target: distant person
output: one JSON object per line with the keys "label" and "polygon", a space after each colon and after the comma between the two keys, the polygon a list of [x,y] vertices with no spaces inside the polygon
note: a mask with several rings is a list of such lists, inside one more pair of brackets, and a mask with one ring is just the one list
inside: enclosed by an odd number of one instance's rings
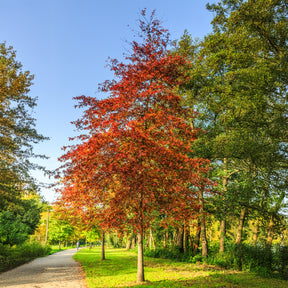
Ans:
{"label": "distant person", "polygon": [[76,246],[77,244],[77,252],[79,249],[79,242],[78,240]]}

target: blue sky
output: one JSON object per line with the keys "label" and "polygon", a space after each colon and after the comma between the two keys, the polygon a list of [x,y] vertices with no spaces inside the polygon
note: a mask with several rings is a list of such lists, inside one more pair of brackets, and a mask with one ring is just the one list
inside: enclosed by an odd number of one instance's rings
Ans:
{"label": "blue sky", "polygon": [[[133,28],[137,30],[137,21],[143,8],[147,8],[148,13],[155,9],[157,18],[161,20],[164,27],[168,29],[171,35],[171,39],[179,39],[185,29],[195,38],[202,38],[211,31],[211,22],[213,14],[206,10],[205,6],[208,1],[202,0],[121,0],[109,0],[103,1],[93,0],[0,0],[0,41],[12,46],[17,52],[17,58],[23,65],[23,70],[28,70],[35,75],[34,84],[31,88],[30,95],[38,98],[37,107],[33,112],[36,119],[38,132],[51,139],[35,146],[35,152],[47,155],[51,159],[38,162],[52,171],[59,166],[58,157],[62,155],[61,147],[69,144],[68,138],[75,135],[74,127],[70,122],[80,117],[81,112],[74,108],[75,103],[71,98],[81,95],[97,96],[97,90],[98,84],[114,77],[105,66],[108,57],[116,58],[121,60],[123,54],[130,46],[125,42],[133,39]],[[56,198],[53,190],[42,188],[41,193],[45,199],[51,202]],[[50,182],[40,173],[32,173],[39,181]],[[210,4],[216,1],[209,0]]]}

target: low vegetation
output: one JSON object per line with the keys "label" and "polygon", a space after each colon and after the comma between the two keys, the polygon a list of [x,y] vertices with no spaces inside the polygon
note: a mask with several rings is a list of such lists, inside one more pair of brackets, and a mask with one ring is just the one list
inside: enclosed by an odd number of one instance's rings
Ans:
{"label": "low vegetation", "polygon": [[267,287],[288,287],[288,282],[283,280],[262,278],[252,273],[229,270],[204,263],[187,263],[174,261],[169,259],[165,259],[146,257],[144,261],[145,265],[146,281],[143,285],[137,285],[135,281],[137,255],[134,250],[127,251],[124,249],[107,249],[105,261],[101,261],[101,249],[99,247],[91,249],[81,249],[73,258],[81,263],[86,276],[90,288],[97,287],[190,287],[232,287],[236,288],[245,287],[259,287],[263,288]]}
{"label": "low vegetation", "polygon": [[48,246],[44,246],[37,242],[32,242],[34,243],[29,243],[16,246],[4,245],[0,244],[0,272],[3,272],[18,266],[39,257],[45,256],[50,254],[51,248]]}

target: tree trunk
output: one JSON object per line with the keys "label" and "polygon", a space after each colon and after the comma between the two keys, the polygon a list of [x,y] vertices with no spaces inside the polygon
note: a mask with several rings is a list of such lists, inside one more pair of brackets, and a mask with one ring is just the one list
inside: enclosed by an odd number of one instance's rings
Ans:
{"label": "tree trunk", "polygon": [[143,246],[143,233],[138,233],[138,256],[137,273],[137,283],[140,283],[145,281],[144,274],[144,263]]}
{"label": "tree trunk", "polygon": [[204,210],[204,200],[203,191],[201,190],[199,194],[200,206],[201,206],[200,210],[201,218],[201,237],[202,251],[202,255],[203,257],[207,257],[208,255],[208,243],[206,233],[206,222]]}
{"label": "tree trunk", "polygon": [[244,223],[246,212],[246,207],[245,207],[243,208],[242,208],[240,213],[239,222],[237,230],[236,239],[235,244],[239,245],[241,243],[242,239],[242,233],[244,225]]}
{"label": "tree trunk", "polygon": [[194,245],[193,249],[197,252],[199,248],[200,243],[201,227],[201,223],[200,219],[198,219],[196,233],[194,240]]}
{"label": "tree trunk", "polygon": [[61,241],[59,239],[59,251],[61,248]]}
{"label": "tree trunk", "polygon": [[177,246],[180,252],[184,252],[184,248],[183,244],[184,236],[183,238],[184,234],[184,228],[182,227],[178,229],[177,238]]}
{"label": "tree trunk", "polygon": [[272,246],[273,238],[273,231],[274,225],[273,218],[271,215],[270,219],[267,229],[267,234],[266,245],[271,247]]}
{"label": "tree trunk", "polygon": [[135,234],[131,233],[128,235],[128,237],[126,245],[126,250],[130,250],[132,247],[132,242],[134,235]]}
{"label": "tree trunk", "polygon": [[155,245],[155,242],[153,236],[152,229],[150,226],[149,233],[149,247],[151,250],[153,246],[154,251],[156,247]]}
{"label": "tree trunk", "polygon": [[132,242],[130,238],[129,238],[126,245],[126,250],[130,250],[132,245]]}
{"label": "tree trunk", "polygon": [[178,244],[179,231],[178,228],[174,231],[173,236],[173,244],[175,248]]}
{"label": "tree trunk", "polygon": [[223,186],[223,213],[222,218],[220,222],[220,229],[219,248],[219,253],[224,253],[225,251],[225,247],[226,229],[226,218],[225,199],[227,192],[228,177],[227,174],[228,167],[227,166],[227,158],[224,158],[223,161],[224,171]]}
{"label": "tree trunk", "polygon": [[167,246],[167,235],[166,231],[164,231],[163,238],[163,247],[166,248]]}
{"label": "tree trunk", "polygon": [[202,251],[202,255],[203,257],[207,257],[208,255],[208,243],[206,233],[206,226],[204,214],[201,220],[201,235]]}
{"label": "tree trunk", "polygon": [[254,226],[253,237],[253,245],[256,246],[258,238],[259,221],[256,221],[254,225],[256,226]]}
{"label": "tree trunk", "polygon": [[94,244],[92,242],[88,243],[91,244],[89,246],[89,250],[93,249],[92,248],[92,244]]}
{"label": "tree trunk", "polygon": [[136,246],[136,237],[133,233],[132,242],[131,248],[134,249]]}
{"label": "tree trunk", "polygon": [[226,229],[226,219],[222,219],[220,223],[220,234],[219,245],[220,243],[219,253],[224,253],[225,251],[225,245]]}
{"label": "tree trunk", "polygon": [[102,231],[102,242],[101,249],[102,247],[101,252],[101,260],[105,260],[105,233],[106,232]]}
{"label": "tree trunk", "polygon": [[189,225],[184,229],[184,250],[186,253],[189,249],[190,234],[190,230]]}

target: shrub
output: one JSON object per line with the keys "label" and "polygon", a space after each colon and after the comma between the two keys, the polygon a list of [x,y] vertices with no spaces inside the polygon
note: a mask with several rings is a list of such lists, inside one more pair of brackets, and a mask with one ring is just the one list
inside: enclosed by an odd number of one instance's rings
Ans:
{"label": "shrub", "polygon": [[39,243],[38,242],[35,242],[31,243],[27,243],[22,245],[16,246],[4,245],[0,244],[0,272],[2,272],[12,268],[16,267],[29,261],[35,258],[44,256],[49,255],[49,253],[51,249],[49,246],[43,246]]}

